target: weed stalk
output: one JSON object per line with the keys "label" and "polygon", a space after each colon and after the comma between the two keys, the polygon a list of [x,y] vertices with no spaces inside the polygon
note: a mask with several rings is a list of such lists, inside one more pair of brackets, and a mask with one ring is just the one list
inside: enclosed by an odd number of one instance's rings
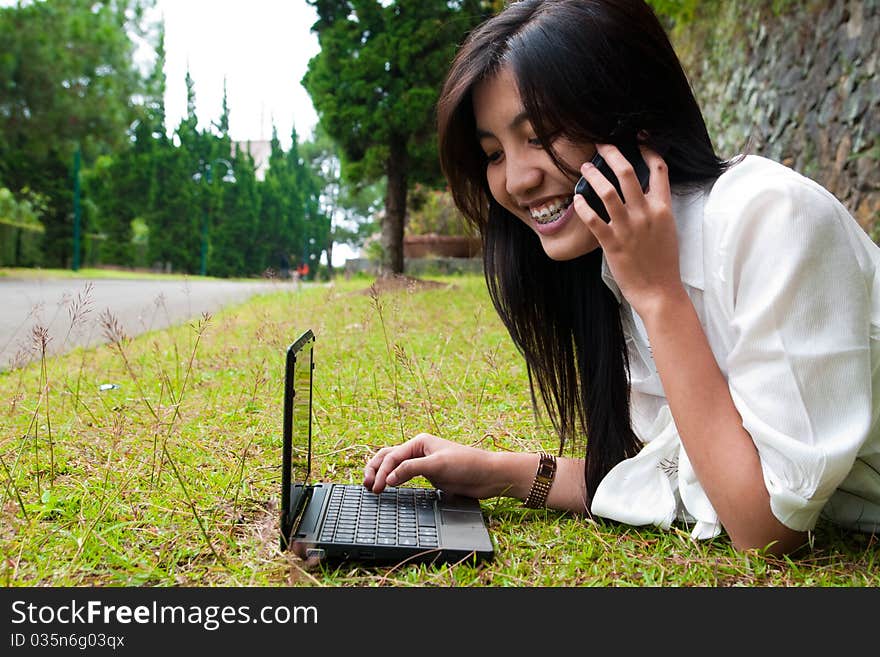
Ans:
{"label": "weed stalk", "polygon": [[372,303],[379,317],[382,332],[387,354],[392,364],[391,369],[391,375],[395,404],[395,412],[397,416],[401,435],[401,440],[405,442],[405,432],[401,408],[399,393],[397,365],[392,346],[389,340],[384,316],[383,307],[379,292],[375,285],[370,285],[369,294]]}

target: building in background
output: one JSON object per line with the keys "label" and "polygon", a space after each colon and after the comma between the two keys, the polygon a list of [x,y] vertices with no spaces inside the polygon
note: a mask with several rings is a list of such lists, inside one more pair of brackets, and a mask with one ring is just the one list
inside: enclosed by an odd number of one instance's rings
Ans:
{"label": "building in background", "polygon": [[231,155],[234,158],[238,152],[243,151],[249,153],[254,162],[255,168],[255,175],[258,181],[263,181],[269,166],[269,159],[271,152],[271,142],[268,140],[250,140],[248,141],[236,141],[232,142],[232,150]]}

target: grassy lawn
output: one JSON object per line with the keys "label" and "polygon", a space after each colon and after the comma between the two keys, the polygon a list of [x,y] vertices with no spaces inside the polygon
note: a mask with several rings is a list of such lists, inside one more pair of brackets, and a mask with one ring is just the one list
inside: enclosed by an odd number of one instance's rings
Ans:
{"label": "grassy lawn", "polygon": [[[105,268],[81,268],[76,271],[69,269],[17,268],[7,267],[0,267],[0,278],[49,279],[153,279],[160,279],[219,280],[214,277],[184,274],[174,274],[156,273],[147,271]],[[245,280],[256,280],[254,279],[241,279]]]}
{"label": "grassy lawn", "polygon": [[[93,268],[82,268],[77,271],[70,269],[54,269],[1,267],[0,272],[0,278],[13,278],[36,279],[52,278],[71,279],[134,278],[169,278],[169,275],[124,270]],[[183,278],[183,274],[178,277]]]}
{"label": "grassy lawn", "polygon": [[[564,512],[528,510],[512,499],[485,500],[482,505],[498,548],[495,561],[482,565],[314,568],[278,551],[283,364],[286,346],[307,327],[316,332],[316,477],[359,483],[364,462],[376,448],[422,431],[498,450],[554,448],[552,433],[533,418],[524,366],[490,304],[482,277],[436,278],[443,286],[369,294],[367,279],[267,294],[211,317],[131,340],[120,334],[111,315],[100,318],[101,330],[113,339],[109,344],[35,362],[26,368],[0,373],[2,519],[0,523],[0,584],[7,586],[315,586],[879,586],[876,537],[845,534],[823,524],[814,532],[811,549],[795,561],[733,552],[726,537],[696,544],[684,528],[670,532],[593,522]],[[71,331],[81,330],[88,312],[72,313]],[[39,330],[34,333],[34,349],[41,349]]]}

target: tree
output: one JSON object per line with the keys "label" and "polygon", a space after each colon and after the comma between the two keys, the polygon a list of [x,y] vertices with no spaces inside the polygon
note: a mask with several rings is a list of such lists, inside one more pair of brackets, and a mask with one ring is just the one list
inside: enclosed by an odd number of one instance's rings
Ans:
{"label": "tree", "polygon": [[292,145],[285,157],[287,170],[295,182],[302,204],[304,232],[303,237],[303,260],[309,265],[312,272],[316,274],[322,252],[326,255],[328,276],[332,276],[332,256],[331,217],[325,213],[320,201],[322,190],[322,180],[311,167],[309,162],[300,155],[297,133],[294,126],[292,134]]}
{"label": "tree", "polygon": [[98,157],[120,151],[130,146],[128,130],[138,116],[134,98],[142,92],[144,82],[133,61],[133,46],[128,31],[140,31],[144,8],[153,4],[151,0],[54,0],[0,8],[0,178],[15,194],[30,188],[46,198],[45,228],[47,265],[63,265],[70,256],[73,230],[71,170],[75,151],[80,150],[86,163],[95,161]]}
{"label": "tree", "polygon": [[198,187],[191,178],[198,169],[200,140],[195,112],[194,83],[188,71],[186,77],[188,113],[181,120],[175,131],[174,139],[179,145],[166,138],[164,132],[156,135],[153,150],[145,155],[149,162],[152,179],[149,207],[145,221],[149,229],[148,259],[151,264],[162,267],[169,266],[178,271],[198,273],[200,264],[200,227],[203,216]]}
{"label": "tree", "polygon": [[213,193],[219,191],[221,200],[210,210],[211,220],[209,274],[215,276],[243,276],[262,272],[266,262],[265,248],[259,237],[263,234],[260,219],[260,201],[254,161],[247,149],[238,148],[232,161],[235,179],[235,184],[222,183],[224,172],[222,166],[214,171],[212,178]]}
{"label": "tree", "polygon": [[343,174],[353,182],[371,182],[386,178],[385,214],[382,222],[383,272],[403,273],[403,237],[408,186],[416,181],[435,182],[439,177],[436,149],[434,109],[442,81],[457,45],[485,14],[480,0],[397,0],[389,3],[376,0],[307,0],[317,10],[319,18],[312,29],[318,36],[321,50],[311,61],[302,82],[312,97],[322,127],[341,148]]}
{"label": "tree", "polygon": [[377,227],[373,220],[381,208],[385,192],[385,181],[384,177],[370,184],[349,184],[341,177],[341,165],[336,144],[319,124],[316,128],[313,138],[302,145],[302,153],[320,192],[318,196],[318,213],[326,218],[327,228],[325,249],[328,263],[332,263],[334,244],[347,244],[353,246],[362,246],[366,238],[375,232]]}
{"label": "tree", "polygon": [[[263,230],[258,237],[269,266],[285,273],[300,260],[303,248],[305,212],[302,191],[297,184],[295,171],[291,171],[277,134],[277,128],[273,125],[268,169],[260,187],[261,207],[260,219]],[[295,147],[296,141],[295,128],[291,139]]]}
{"label": "tree", "polygon": [[155,46],[156,59],[144,82],[143,94],[138,105],[139,117],[130,130],[130,144],[109,155],[101,155],[83,174],[83,185],[91,214],[86,213],[86,219],[92,229],[103,235],[104,239],[99,242],[99,262],[130,266],[135,264],[136,255],[132,242],[134,232],[133,225],[136,219],[146,220],[158,198],[156,194],[156,172],[161,150],[166,147],[164,94],[165,90],[165,74],[164,23],[156,25]]}
{"label": "tree", "polygon": [[159,184],[164,181],[163,160],[168,158],[172,146],[167,137],[165,103],[166,80],[164,71],[165,63],[165,29],[163,20],[157,27],[155,47],[156,59],[146,81],[146,88],[141,117],[134,130],[134,159],[131,164],[136,170],[133,177],[137,180],[137,191],[132,195],[137,206],[132,213],[134,218],[131,223],[132,238],[134,242],[135,224],[139,223],[146,231],[146,250],[142,244],[137,248],[132,244],[130,265],[149,265],[149,228],[156,214],[162,212],[165,196]]}

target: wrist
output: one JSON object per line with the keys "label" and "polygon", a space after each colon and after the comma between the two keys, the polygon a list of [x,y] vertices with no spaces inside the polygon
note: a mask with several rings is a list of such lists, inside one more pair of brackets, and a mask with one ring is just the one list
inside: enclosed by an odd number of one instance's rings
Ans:
{"label": "wrist", "polygon": [[493,479],[496,483],[496,495],[521,499],[525,499],[528,495],[534,479],[540,456],[536,453],[504,452],[489,452],[492,461],[491,470],[494,474]]}
{"label": "wrist", "polygon": [[693,305],[683,285],[676,288],[649,296],[637,305],[631,304],[634,310],[642,320],[650,334],[652,327],[666,323],[679,321],[685,314],[693,312]]}

